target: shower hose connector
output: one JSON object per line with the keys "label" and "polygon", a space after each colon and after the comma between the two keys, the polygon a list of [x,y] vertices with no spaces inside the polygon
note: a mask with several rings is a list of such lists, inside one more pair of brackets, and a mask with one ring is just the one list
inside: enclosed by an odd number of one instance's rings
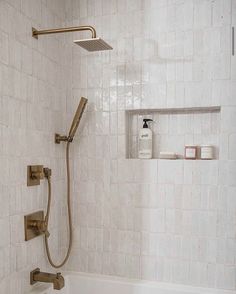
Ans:
{"label": "shower hose connector", "polygon": [[44,175],[46,179],[47,177],[47,179],[51,177],[52,172],[51,169],[46,167],[46,168],[43,169]]}

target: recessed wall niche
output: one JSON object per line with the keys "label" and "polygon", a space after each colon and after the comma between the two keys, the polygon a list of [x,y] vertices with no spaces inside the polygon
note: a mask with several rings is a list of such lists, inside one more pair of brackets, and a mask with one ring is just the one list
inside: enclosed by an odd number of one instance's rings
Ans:
{"label": "recessed wall niche", "polygon": [[138,136],[140,128],[142,128],[144,118],[151,118],[154,122],[150,124],[150,128],[153,132],[153,158],[159,158],[160,152],[175,152],[181,160],[184,155],[184,149],[185,145],[213,145],[215,150],[214,159],[218,159],[219,150],[218,148],[219,144],[220,124],[220,113],[221,109],[220,106],[214,106],[210,107],[177,108],[145,109],[126,110],[126,158],[138,158]]}

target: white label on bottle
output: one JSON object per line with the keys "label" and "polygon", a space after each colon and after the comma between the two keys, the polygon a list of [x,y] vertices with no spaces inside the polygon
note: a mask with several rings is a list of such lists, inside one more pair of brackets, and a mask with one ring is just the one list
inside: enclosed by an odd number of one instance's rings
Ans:
{"label": "white label on bottle", "polygon": [[141,151],[146,150],[150,150],[152,147],[152,141],[150,140],[140,140],[139,145],[140,152]]}

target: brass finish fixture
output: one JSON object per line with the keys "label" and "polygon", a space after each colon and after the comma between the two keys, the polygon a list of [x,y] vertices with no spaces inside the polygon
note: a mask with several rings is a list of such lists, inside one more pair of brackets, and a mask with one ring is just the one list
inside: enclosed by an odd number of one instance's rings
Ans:
{"label": "brass finish fixture", "polygon": [[67,136],[62,136],[56,133],[55,136],[55,142],[56,144],[60,144],[61,141],[66,142],[67,142],[72,139]]}
{"label": "brass finish fixture", "polygon": [[[24,220],[25,226],[25,241],[31,240],[32,239],[40,235],[45,234],[45,236],[49,237],[48,226],[48,216],[47,214],[44,220],[44,213],[43,211],[39,211],[25,216]],[[51,169],[47,168],[44,168],[43,165],[37,165],[35,166],[28,166],[27,169],[28,170],[27,175],[27,184],[28,186],[39,185],[40,183],[40,179],[51,177]]]}
{"label": "brass finish fixture", "polygon": [[81,97],[80,102],[77,108],[75,115],[73,119],[69,133],[69,138],[74,138],[74,136],[76,132],[78,127],[83,114],[85,108],[88,101],[88,99],[84,97]]}
{"label": "brass finish fixture", "polygon": [[27,166],[27,186],[31,186],[38,185],[40,184],[40,180],[44,179],[44,177],[46,177],[50,174],[51,176],[51,169],[47,168],[43,168],[45,167],[42,165],[29,165],[31,166]]}
{"label": "brass finish fixture", "polygon": [[34,28],[32,28],[32,36],[37,39],[39,35],[55,34],[60,33],[72,32],[81,31],[90,31],[92,34],[92,38],[88,39],[78,40],[74,40],[74,44],[75,43],[86,50],[91,52],[94,51],[112,50],[113,48],[103,40],[101,38],[97,38],[96,35],[96,29],[91,26],[76,26],[78,27],[74,27],[62,28],[54,29],[38,30]]}
{"label": "brass finish fixture", "polygon": [[51,177],[52,173],[51,169],[46,167],[46,168],[43,169],[44,174],[45,178]]}
{"label": "brass finish fixture", "polygon": [[46,229],[44,219],[44,212],[42,211],[37,211],[37,212],[24,216],[25,237],[25,241],[28,241],[32,239],[45,233],[46,231]]}
{"label": "brass finish fixture", "polygon": [[53,288],[56,290],[60,290],[64,287],[65,283],[64,278],[61,274],[62,273],[50,274],[52,273],[41,272],[39,268],[36,268],[36,269],[30,272],[30,284],[32,285],[38,282],[51,283],[53,284]]}
{"label": "brass finish fixture", "polygon": [[92,38],[96,38],[96,29],[91,26],[80,26],[76,27],[72,27],[64,28],[52,29],[42,30],[38,30],[34,28],[32,28],[32,36],[37,39],[38,39],[38,35],[54,34],[59,33],[73,32],[80,31],[90,31],[92,34]]}
{"label": "brass finish fixture", "polygon": [[33,186],[38,185],[40,184],[40,180],[44,178],[44,176],[43,165],[31,165],[27,167],[27,186]]}
{"label": "brass finish fixture", "polygon": [[55,134],[55,142],[56,144],[60,144],[61,141],[70,142],[72,142],[75,134],[79,125],[80,121],[87,103],[88,99],[83,97],[81,97],[80,102],[78,106],[72,122],[70,130],[68,136],[62,136],[58,134]]}
{"label": "brass finish fixture", "polygon": [[[66,142],[66,161],[67,183],[67,206],[68,216],[69,238],[69,242],[66,255],[63,260],[60,264],[55,264],[51,256],[48,239],[49,235],[45,234],[44,238],[47,256],[48,260],[52,267],[59,268],[63,266],[67,261],[70,255],[71,250],[72,246],[73,234],[72,225],[71,198],[70,192],[71,188],[70,183],[70,165],[69,156],[70,144],[73,140],[74,136],[79,125],[81,119],[88,100],[82,96],[81,99],[73,119],[71,127],[68,136],[62,136],[58,134],[55,134],[55,143],[59,144],[62,140]],[[46,225],[47,223],[47,229],[49,220],[51,203],[52,194],[51,189],[51,173],[47,173],[45,168],[44,170],[45,176],[48,182],[48,199],[47,210],[45,218]]]}
{"label": "brass finish fixture", "polygon": [[[68,216],[69,238],[69,243],[66,255],[62,262],[59,264],[55,264],[51,256],[48,239],[50,235],[48,231],[48,227],[50,214],[52,193],[51,192],[51,169],[40,166],[28,166],[28,178],[30,181],[37,180],[39,184],[40,179],[45,177],[48,182],[48,198],[47,209],[46,214],[44,219],[41,211],[40,217],[34,215],[25,216],[25,241],[29,240],[38,235],[44,234],[44,238],[46,250],[47,255],[49,263],[55,268],[59,268],[63,266],[67,261],[70,255],[72,247],[73,232],[72,227],[71,196],[70,171],[70,165],[69,156],[70,144],[73,140],[75,134],[79,125],[81,119],[88,100],[82,96],[81,99],[73,119],[70,130],[68,136],[62,136],[58,134],[55,134],[55,143],[59,144],[62,140],[66,142],[66,162],[67,184],[67,206]],[[40,273],[40,269],[35,269],[31,274],[31,285],[36,281],[41,281],[50,282],[54,281],[54,287],[60,287],[54,289],[59,289],[61,286],[61,275],[57,276],[55,281],[55,276],[51,276],[51,274],[44,273]],[[64,284],[64,278],[63,280],[63,286]]]}
{"label": "brass finish fixture", "polygon": [[74,40],[74,43],[86,50],[91,52],[95,51],[112,50],[113,48],[107,43],[102,39],[100,38],[92,38],[90,39]]}

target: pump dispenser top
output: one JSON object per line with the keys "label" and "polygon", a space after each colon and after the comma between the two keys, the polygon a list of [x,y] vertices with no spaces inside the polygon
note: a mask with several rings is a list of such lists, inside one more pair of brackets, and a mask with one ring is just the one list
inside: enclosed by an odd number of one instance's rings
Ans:
{"label": "pump dispenser top", "polygon": [[144,125],[143,123],[143,128],[149,128],[147,122],[150,122],[154,120],[151,119],[143,119]]}

